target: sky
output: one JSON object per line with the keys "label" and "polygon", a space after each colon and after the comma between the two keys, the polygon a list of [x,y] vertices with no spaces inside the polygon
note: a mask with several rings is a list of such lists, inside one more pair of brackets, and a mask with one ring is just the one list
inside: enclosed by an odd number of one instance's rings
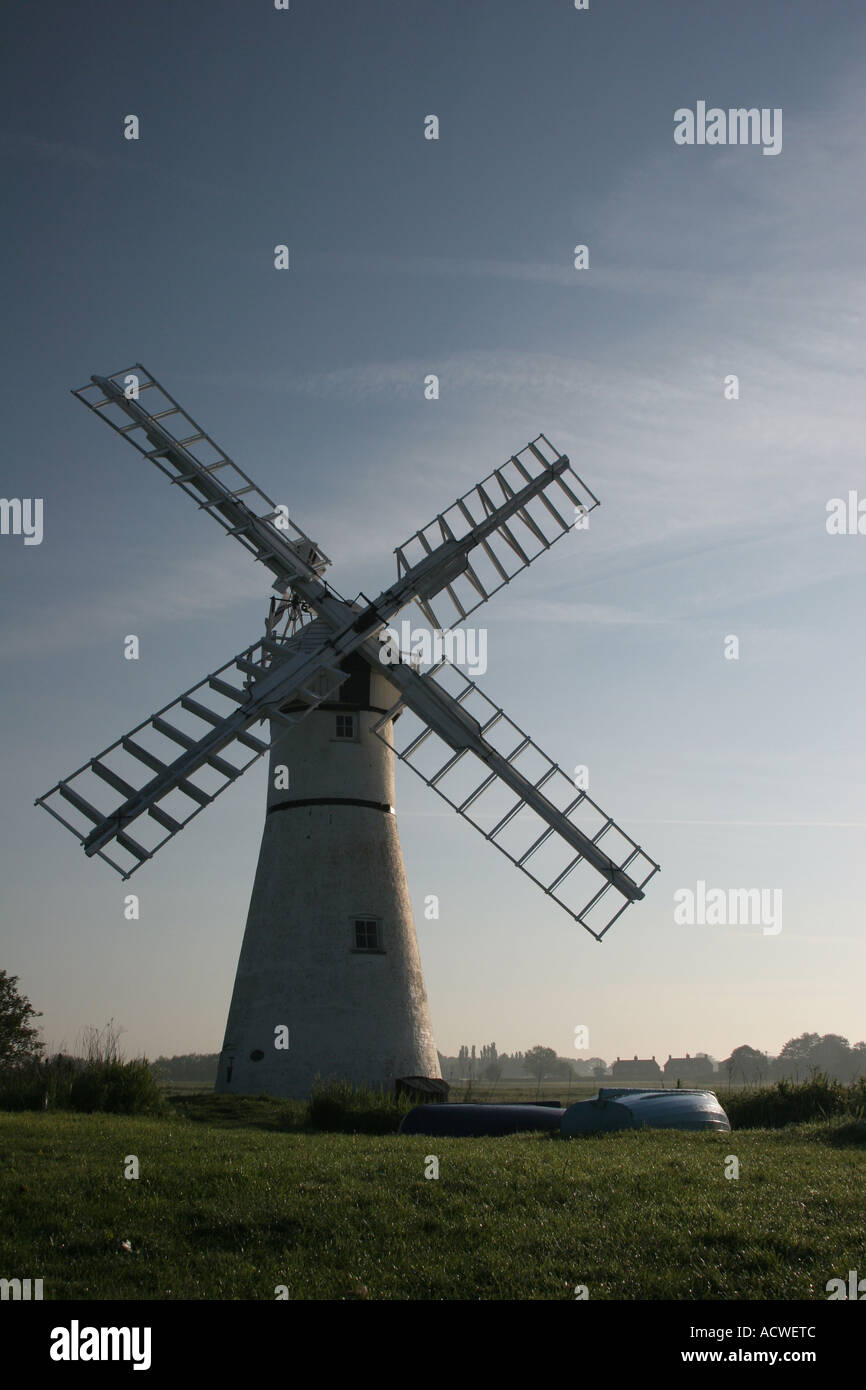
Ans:
{"label": "sky", "polygon": [[[866,498],[864,443],[865,12],[857,0],[735,0],[725,5],[595,0],[581,12],[566,0],[292,0],[291,5],[157,0],[143,10],[92,0],[84,10],[54,1],[7,8],[2,113],[6,208],[3,497],[43,500],[42,544],[0,534],[2,785],[0,967],[19,977],[51,1046],[71,1046],[82,1028],[115,1019],[126,1055],[219,1051],[264,821],[265,767],[260,763],[125,885],[32,802],[62,777],[256,639],[262,630],[270,576],[69,394],[90,379],[140,361],[335,561],[329,577],[341,594],[376,593],[394,579],[394,547],[543,430],[602,501],[600,509],[476,615],[487,631],[488,668],[478,684],[563,767],[588,766],[591,793],[663,869],[599,945],[405,769],[398,768],[397,811],[438,1049],[495,1041],[502,1052],[544,1043],[568,1057],[727,1053],[743,1042],[773,1053],[803,1030],[864,1038],[864,535],[828,533],[828,503]],[[675,112],[698,106],[782,111],[782,146],[675,144]],[[781,928],[677,921],[677,895],[697,887],[781,893]],[[140,920],[124,920],[124,896],[140,895]],[[140,637],[140,660],[123,659],[128,633]],[[426,895],[440,897],[440,919],[424,920]],[[127,115],[139,117],[139,139],[123,138]],[[439,376],[439,399],[424,399],[427,375]],[[279,244],[290,247],[289,270],[273,265]]]}

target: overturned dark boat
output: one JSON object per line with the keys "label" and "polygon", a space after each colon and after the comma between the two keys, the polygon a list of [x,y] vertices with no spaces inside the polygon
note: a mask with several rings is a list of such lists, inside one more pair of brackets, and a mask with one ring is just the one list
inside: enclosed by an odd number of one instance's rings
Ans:
{"label": "overturned dark boat", "polygon": [[601,1088],[596,1098],[575,1103],[563,1113],[560,1128],[562,1135],[568,1137],[576,1135],[634,1128],[662,1128],[689,1131],[706,1131],[729,1132],[731,1128],[727,1115],[713,1092],[705,1090],[655,1090],[620,1088]]}
{"label": "overturned dark boat", "polygon": [[731,1127],[728,1118],[713,1092],[704,1090],[663,1090],[623,1088],[601,1088],[597,1097],[575,1103],[565,1109],[557,1104],[534,1103],[510,1104],[434,1103],[418,1105],[405,1115],[399,1126],[399,1133],[462,1137],[500,1136],[529,1131],[559,1132],[563,1137],[636,1128],[663,1128],[690,1131],[730,1132]]}
{"label": "overturned dark boat", "polygon": [[435,1136],[476,1137],[503,1135],[536,1130],[558,1131],[565,1111],[564,1107],[539,1104],[432,1103],[416,1106],[403,1117],[399,1127],[399,1133]]}

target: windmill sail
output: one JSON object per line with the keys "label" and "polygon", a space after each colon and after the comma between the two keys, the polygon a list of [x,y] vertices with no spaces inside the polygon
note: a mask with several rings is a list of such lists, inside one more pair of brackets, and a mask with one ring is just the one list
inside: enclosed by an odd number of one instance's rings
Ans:
{"label": "windmill sail", "polygon": [[[397,549],[398,579],[369,608],[371,615],[385,621],[407,603],[416,600],[433,625],[446,628],[464,619],[575,526],[579,519],[600,503],[545,436],[541,434]],[[330,562],[320,549],[288,516],[286,506],[275,503],[216,443],[141,364],[106,377],[94,376],[89,384],[73,393],[206,511],[276,576],[275,589],[294,589],[336,631],[345,620],[345,603],[320,577]]]}
{"label": "windmill sail", "polygon": [[[535,439],[395,550],[400,576],[449,542],[459,541],[468,559],[463,573],[457,580],[430,587],[418,604],[436,628],[449,628],[464,619],[572,529],[582,517],[599,505],[597,498],[543,434]],[[436,597],[438,614],[431,602]]]}
{"label": "windmill sail", "polygon": [[[268,750],[285,726],[297,723],[337,690],[345,679],[321,626],[315,622],[284,643],[265,637],[137,726],[36,801],[79,838],[87,854],[100,856],[126,879]],[[278,726],[270,741],[251,732],[252,727],[268,717]],[[280,710],[290,699],[295,707],[290,714]]]}
{"label": "windmill sail", "polygon": [[276,575],[281,588],[286,588],[294,577],[315,577],[331,563],[318,547],[288,516],[287,508],[276,503],[253,482],[140,363],[108,377],[94,376],[90,384],[72,393],[166,475]]}
{"label": "windmill sail", "polygon": [[389,668],[389,679],[402,688],[401,698],[374,727],[374,731],[412,770],[599,941],[629,904],[644,897],[643,889],[660,867],[494,703],[445,660],[423,676],[403,665]]}

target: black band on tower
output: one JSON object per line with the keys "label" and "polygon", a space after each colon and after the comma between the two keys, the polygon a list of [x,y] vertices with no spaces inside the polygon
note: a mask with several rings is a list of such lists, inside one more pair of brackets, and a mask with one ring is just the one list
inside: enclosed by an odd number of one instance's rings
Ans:
{"label": "black band on tower", "polygon": [[394,815],[394,807],[387,803],[378,803],[374,801],[355,798],[338,798],[320,797],[278,802],[268,808],[266,814],[269,815],[275,812],[307,806],[326,806],[331,805],[346,806],[346,805],[363,807]]}

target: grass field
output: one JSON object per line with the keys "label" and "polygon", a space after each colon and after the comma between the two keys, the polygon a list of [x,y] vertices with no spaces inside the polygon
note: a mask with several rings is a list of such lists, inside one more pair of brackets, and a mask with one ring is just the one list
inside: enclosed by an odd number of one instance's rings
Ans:
{"label": "grass field", "polygon": [[[274,1102],[193,1095],[176,1101],[170,1119],[40,1112],[0,1115],[0,1275],[43,1279],[45,1299],[272,1299],[281,1284],[291,1299],[499,1300],[574,1299],[576,1285],[586,1285],[590,1299],[826,1299],[826,1282],[864,1264],[866,1148],[846,1141],[847,1130],[823,1123],[713,1135],[633,1131],[567,1141],[542,1134],[483,1140],[311,1133],[301,1131],[301,1111]],[[725,1179],[725,1158],[732,1153],[740,1160],[739,1180]],[[439,1179],[425,1179],[425,1158],[433,1153],[439,1160]],[[140,1178],[123,1177],[128,1155],[139,1158]]]}
{"label": "grass field", "polygon": [[448,1100],[452,1102],[469,1101],[491,1103],[508,1103],[514,1101],[558,1100],[563,1106],[598,1095],[599,1086],[611,1083],[577,1080],[535,1082],[529,1078],[525,1080],[515,1079],[502,1079],[497,1082],[481,1081],[453,1081],[449,1083]]}

